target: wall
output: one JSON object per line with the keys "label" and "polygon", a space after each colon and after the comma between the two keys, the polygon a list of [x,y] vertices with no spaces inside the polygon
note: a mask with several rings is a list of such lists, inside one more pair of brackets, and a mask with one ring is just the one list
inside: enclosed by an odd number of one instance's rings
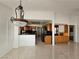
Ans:
{"label": "wall", "polygon": [[77,19],[76,15],[72,15],[74,16],[71,16],[70,23],[70,25],[74,25],[74,42],[78,42],[78,38],[77,40],[78,35],[77,34],[78,30],[77,26],[78,22],[77,24],[78,19]]}
{"label": "wall", "polygon": [[62,24],[70,24],[69,20],[70,20],[69,16],[66,15],[61,13],[55,13],[55,23]]}
{"label": "wall", "polygon": [[25,14],[25,19],[35,19],[40,20],[38,19],[43,20],[53,20],[54,16],[54,12],[50,11],[26,11]]}
{"label": "wall", "polygon": [[72,16],[72,19],[71,19],[76,26],[76,30],[75,28],[76,32],[75,37],[76,37],[75,42],[79,42],[79,14]]}
{"label": "wall", "polygon": [[78,17],[74,15],[73,16],[64,14],[62,13],[55,13],[55,23],[59,23],[71,25],[76,25],[77,23],[77,19]]}
{"label": "wall", "polygon": [[13,40],[12,35],[10,32],[11,32],[11,26],[8,25],[11,23],[9,23],[12,10],[8,7],[0,3],[0,57],[7,53],[9,51],[11,51],[9,50],[13,47],[11,47],[11,43],[12,41],[10,40]]}
{"label": "wall", "polygon": [[18,38],[19,38],[18,34],[19,30],[18,32],[18,27],[14,25],[14,37],[13,44],[13,48],[18,48],[19,47],[18,42]]}

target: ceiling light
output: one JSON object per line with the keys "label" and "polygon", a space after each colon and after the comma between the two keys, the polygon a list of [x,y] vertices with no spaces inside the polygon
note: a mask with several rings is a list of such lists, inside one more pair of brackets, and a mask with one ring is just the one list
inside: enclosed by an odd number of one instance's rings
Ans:
{"label": "ceiling light", "polygon": [[13,23],[17,26],[21,26],[19,27],[26,26],[28,22],[28,21],[24,19],[24,12],[21,2],[23,1],[20,0],[20,4],[16,9],[15,7],[15,11],[16,19],[15,17],[11,17],[11,19],[10,19],[12,22]]}

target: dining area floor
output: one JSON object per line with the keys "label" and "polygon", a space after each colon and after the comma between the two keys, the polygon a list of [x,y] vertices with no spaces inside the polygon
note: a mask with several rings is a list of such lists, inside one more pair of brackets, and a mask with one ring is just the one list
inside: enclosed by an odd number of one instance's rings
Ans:
{"label": "dining area floor", "polygon": [[55,46],[43,44],[39,45],[39,44],[34,47],[30,46],[26,47],[21,47],[13,49],[5,55],[2,57],[0,59],[79,59],[79,43],[70,43],[66,44],[56,44]]}

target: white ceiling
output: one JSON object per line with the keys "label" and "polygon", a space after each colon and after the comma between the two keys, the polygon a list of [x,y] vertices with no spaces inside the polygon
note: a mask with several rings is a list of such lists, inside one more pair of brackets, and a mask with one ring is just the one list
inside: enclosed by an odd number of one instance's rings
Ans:
{"label": "white ceiling", "polygon": [[53,21],[51,20],[31,20],[31,23],[34,24],[44,24],[51,23]]}
{"label": "white ceiling", "polygon": [[38,20],[34,19],[36,20],[31,20],[31,22],[29,22],[28,26],[34,26],[41,27],[47,24],[52,22],[52,20]]}
{"label": "white ceiling", "polygon": [[[49,11],[54,11],[58,12],[71,13],[75,13],[79,12],[79,0],[22,0],[23,2],[22,3],[25,10],[36,10],[40,11],[38,10]],[[0,0],[0,2],[12,8],[14,8],[18,6],[19,2],[19,0]]]}

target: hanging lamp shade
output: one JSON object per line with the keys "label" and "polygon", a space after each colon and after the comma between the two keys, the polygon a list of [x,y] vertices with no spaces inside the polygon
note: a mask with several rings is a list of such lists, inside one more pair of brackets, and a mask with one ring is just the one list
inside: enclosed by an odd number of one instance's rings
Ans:
{"label": "hanging lamp shade", "polygon": [[12,17],[11,16],[11,20],[14,25],[21,27],[26,26],[28,21],[24,19],[21,19],[17,18],[19,19]]}
{"label": "hanging lamp shade", "polygon": [[20,0],[20,4],[16,9],[15,7],[15,12],[16,18],[12,17],[11,18],[12,23],[14,23],[14,25],[22,27],[22,26],[26,26],[28,21],[25,19],[24,18],[24,12],[21,2],[21,0]]}

